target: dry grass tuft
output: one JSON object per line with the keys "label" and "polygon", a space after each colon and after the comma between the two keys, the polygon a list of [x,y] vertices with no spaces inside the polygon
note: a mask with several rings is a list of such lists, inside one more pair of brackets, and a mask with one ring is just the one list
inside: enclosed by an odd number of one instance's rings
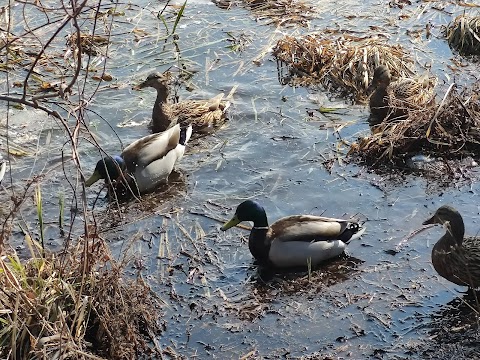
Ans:
{"label": "dry grass tuft", "polygon": [[392,77],[409,77],[413,72],[410,68],[413,62],[411,57],[405,53],[401,45],[388,45],[383,41],[371,38],[362,38],[344,35],[336,39],[329,39],[320,34],[311,34],[297,38],[288,35],[279,41],[273,51],[273,55],[280,61],[288,66],[289,74],[283,82],[297,85],[306,86],[321,84],[329,90],[337,91],[342,95],[351,97],[356,101],[364,101],[366,97],[366,90],[375,68],[380,64],[386,65],[392,73]]}
{"label": "dry grass tuft", "polygon": [[94,35],[82,33],[77,37],[77,33],[74,33],[69,36],[67,40],[67,44],[73,49],[71,50],[77,51],[78,47],[80,46],[82,53],[93,56],[104,55],[105,51],[105,46],[107,46],[109,42],[109,38],[105,36],[99,35]]}
{"label": "dry grass tuft", "polygon": [[363,138],[351,145],[349,153],[358,156],[366,163],[373,166],[390,163],[404,165],[407,158],[420,153],[426,155],[441,156],[445,159],[456,159],[461,158],[467,154],[476,157],[480,157],[480,81],[473,86],[460,92],[453,85],[449,88],[442,101],[437,107],[413,110],[409,112],[408,117],[404,120],[385,122],[374,128],[372,134]]}
{"label": "dry grass tuft", "polygon": [[[372,125],[377,125],[383,121],[388,122],[401,120],[405,120],[412,111],[417,117],[419,112],[423,113],[429,111],[435,104],[437,78],[424,73],[423,75],[409,78],[401,78],[389,84],[386,88],[380,87],[373,92],[370,98],[370,104],[371,116],[368,122]],[[376,80],[372,80],[372,85],[375,86]]]}
{"label": "dry grass tuft", "polygon": [[449,46],[459,51],[460,54],[465,55],[480,55],[480,16],[471,16],[464,14],[458,16],[446,27],[446,35]]}
{"label": "dry grass tuft", "polygon": [[[2,326],[0,332],[0,353],[2,358],[73,359],[99,359],[100,357],[126,359],[136,358],[140,354],[149,354],[160,351],[154,344],[155,335],[161,330],[158,319],[159,301],[153,296],[149,288],[141,279],[131,280],[122,280],[122,270],[124,266],[112,259],[104,243],[100,240],[87,244],[83,241],[79,242],[76,247],[60,256],[52,255],[44,257],[37,255],[23,263],[16,254],[0,257],[0,301],[1,305],[0,320]],[[32,255],[35,243],[29,240]]]}
{"label": "dry grass tuft", "polygon": [[256,18],[258,20],[266,20],[267,24],[283,25],[298,24],[305,26],[314,18],[315,11],[312,6],[301,0],[234,0],[214,0],[214,3],[221,8],[228,9],[234,6],[241,6],[250,10]]}
{"label": "dry grass tuft", "polygon": [[425,74],[419,77],[401,78],[392,83],[388,86],[387,93],[389,97],[388,101],[390,108],[406,113],[413,109],[420,111],[424,111],[428,106],[433,105],[435,98],[435,89],[438,80],[437,77]]}

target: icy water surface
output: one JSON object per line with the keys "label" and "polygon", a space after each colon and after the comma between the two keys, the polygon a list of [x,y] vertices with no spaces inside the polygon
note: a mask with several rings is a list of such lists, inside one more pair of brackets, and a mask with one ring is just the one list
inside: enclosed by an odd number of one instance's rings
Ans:
{"label": "icy water surface", "polygon": [[[86,194],[106,237],[117,254],[132,239],[139,239],[134,246],[138,266],[130,272],[136,274],[139,266],[151,286],[165,302],[165,331],[158,341],[170,353],[189,358],[268,358],[310,356],[359,359],[368,357],[393,358],[423,357],[439,326],[458,326],[455,322],[445,324],[445,312],[450,302],[463,296],[457,287],[438,277],[431,266],[430,253],[433,244],[443,233],[441,227],[429,230],[396,247],[442,204],[451,204],[462,211],[468,234],[478,233],[478,184],[461,183],[442,190],[414,174],[393,181],[364,167],[343,162],[348,148],[341,140],[351,141],[368,132],[368,109],[362,105],[352,105],[321,91],[280,85],[277,65],[269,51],[284,34],[298,34],[327,28],[355,32],[357,36],[367,36],[373,32],[386,37],[393,43],[399,42],[412,51],[419,65],[430,66],[445,84],[455,76],[447,69],[453,56],[441,35],[441,27],[451,19],[450,9],[441,10],[442,1],[389,7],[386,1],[350,2],[318,2],[318,18],[310,22],[310,28],[280,27],[255,20],[247,10],[236,7],[225,11],[206,1],[189,1],[177,30],[177,46],[157,39],[165,28],[155,15],[165,4],[145,3],[143,10],[126,9],[124,27],[131,30],[133,23],[149,35],[135,40],[131,33],[113,37],[106,71],[115,79],[101,89],[90,106],[109,123],[90,113],[87,118],[104,150],[113,154],[121,149],[117,136],[126,144],[149,133],[147,126],[155,96],[152,90],[132,91],[132,87],[152,71],[163,71],[172,66],[182,66],[194,73],[188,84],[192,91],[188,92],[183,84],[177,87],[180,99],[214,96],[237,85],[228,125],[215,134],[191,145],[168,188],[145,196],[142,204],[132,201],[122,205],[123,215],[102,196],[97,200],[98,185]],[[254,263],[247,246],[248,232],[241,229],[219,232],[220,224],[234,213],[236,205],[247,198],[254,198],[264,206],[271,221],[290,214],[322,214],[333,217],[356,214],[366,222],[367,232],[348,246],[348,256],[330,262],[309,275],[305,272],[273,274],[259,269]],[[39,168],[51,179],[44,191],[51,192],[53,200],[45,204],[52,221],[57,217],[55,195],[64,192],[70,207],[76,205],[68,199],[69,187],[54,154],[61,146],[49,145],[34,163],[27,159],[17,163],[17,180],[32,177]],[[98,151],[85,142],[81,150],[83,170],[88,176],[98,159]],[[429,20],[433,26],[434,38],[410,37],[407,31],[423,29]],[[341,114],[323,115],[315,111],[320,105],[345,107]],[[464,75],[455,75],[465,82],[472,81],[472,66],[467,64]],[[231,51],[232,38],[241,41],[242,51]],[[34,220],[35,209],[23,215]],[[45,119],[45,134],[53,127]],[[49,231],[53,240],[57,230],[52,227]],[[60,135],[51,129],[50,139]],[[308,116],[307,110],[316,113],[313,119]],[[333,129],[346,124],[337,134]],[[52,240],[51,247],[60,246]]]}

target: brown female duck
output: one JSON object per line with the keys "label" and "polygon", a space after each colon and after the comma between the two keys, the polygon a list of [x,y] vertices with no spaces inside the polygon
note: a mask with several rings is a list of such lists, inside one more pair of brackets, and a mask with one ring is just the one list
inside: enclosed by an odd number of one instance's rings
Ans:
{"label": "brown female duck", "polygon": [[169,73],[162,74],[157,72],[149,75],[142,83],[135,87],[135,89],[141,89],[147,87],[151,87],[157,90],[157,97],[153,108],[152,117],[152,128],[153,132],[161,132],[178,123],[184,126],[192,125],[193,133],[208,133],[219,127],[225,122],[226,116],[226,111],[230,104],[229,101],[223,100],[224,94],[222,93],[209,100],[189,100],[174,104],[168,102],[168,84],[170,77]]}
{"label": "brown female duck", "polygon": [[293,267],[305,267],[310,263],[312,267],[324,261],[333,258],[343,253],[348,242],[353,239],[360,237],[366,228],[356,221],[308,215],[297,215],[281,218],[269,226],[266,213],[263,207],[253,200],[247,200],[238,205],[235,214],[231,220],[223,225],[221,230],[225,231],[243,221],[252,221],[253,225],[249,239],[249,248],[252,255],[263,265],[272,266],[280,268]]}
{"label": "brown female duck", "polygon": [[476,288],[480,287],[480,238],[476,237],[464,237],[465,229],[462,217],[458,211],[452,207],[444,205],[440,207],[430,219],[426,220],[423,224],[443,224],[446,228],[446,232],[434,246],[431,255],[433,265],[438,274],[444,278],[458,285],[467,286],[471,288]]}
{"label": "brown female duck", "polygon": [[436,78],[432,78],[425,76],[415,79],[403,78],[391,83],[391,73],[385,65],[381,65],[375,69],[372,82],[367,90],[367,94],[373,92],[369,100],[371,115],[369,121],[371,125],[378,125],[384,121],[388,121],[406,119],[410,110],[421,109],[433,104],[434,96],[434,88],[436,84]]}

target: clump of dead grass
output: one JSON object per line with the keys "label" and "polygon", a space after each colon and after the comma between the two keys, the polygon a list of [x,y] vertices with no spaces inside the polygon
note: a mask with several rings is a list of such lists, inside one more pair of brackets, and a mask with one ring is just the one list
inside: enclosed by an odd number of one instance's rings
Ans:
{"label": "clump of dead grass", "polygon": [[301,0],[214,0],[214,3],[221,8],[228,9],[234,6],[241,6],[251,11],[257,20],[265,20],[269,24],[280,25],[299,24],[305,26],[314,18],[315,11],[312,6]]}
{"label": "clump of dead grass", "polygon": [[452,85],[447,91],[442,101],[435,107],[412,110],[404,120],[385,122],[373,128],[373,133],[352,144],[349,153],[358,156],[366,163],[373,166],[391,163],[404,166],[407,158],[420,153],[446,159],[458,159],[463,157],[467,154],[476,157],[480,157],[480,99],[479,95],[480,89],[480,82],[476,82],[472,87],[460,91]]}
{"label": "clump of dead grass", "polygon": [[394,82],[389,84],[387,91],[389,106],[396,112],[408,113],[412,109],[423,111],[427,107],[433,104],[436,96],[435,89],[438,81],[437,77],[424,74],[422,76],[398,79]]}
{"label": "clump of dead grass", "polygon": [[[403,78],[397,79],[389,84],[386,89],[375,89],[371,96],[370,101],[371,116],[368,122],[372,125],[376,125],[383,121],[393,121],[406,119],[412,111],[417,117],[419,112],[425,112],[435,105],[437,78],[426,73],[421,76],[417,76],[409,78]],[[378,99],[382,98],[387,101],[385,106],[382,102],[378,103]]]}
{"label": "clump of dead grass", "polygon": [[456,17],[447,27],[445,33],[448,42],[451,47],[459,51],[460,54],[465,55],[480,55],[480,16],[474,16],[463,14]]}
{"label": "clump of dead grass", "polygon": [[302,86],[309,86],[317,84],[321,84],[329,90],[337,91],[342,95],[351,97],[356,101],[362,101],[366,99],[366,90],[375,68],[381,64],[386,65],[392,73],[392,77],[409,77],[413,72],[411,68],[413,61],[410,55],[404,51],[401,45],[388,45],[384,41],[374,38],[362,38],[344,35],[333,40],[317,33],[298,37],[286,36],[277,43],[273,51],[273,55],[284,64],[288,66],[289,73],[284,82]]}
{"label": "clump of dead grass", "polygon": [[103,241],[98,239],[93,242],[80,241],[76,246],[60,255],[41,256],[34,247],[35,241],[28,240],[33,257],[26,262],[19,259],[15,253],[0,258],[0,303],[2,304],[0,314],[0,353],[2,358],[73,359],[111,358],[122,359],[136,358],[140,354],[147,355],[160,350],[155,347],[154,338],[161,328],[158,319],[159,302],[152,294],[149,288],[141,279],[131,280],[122,280],[122,270],[125,265],[112,259]]}
{"label": "clump of dead grass", "polygon": [[109,41],[108,37],[100,35],[95,35],[83,33],[72,33],[67,39],[67,43],[73,51],[78,51],[80,47],[82,53],[92,56],[105,55],[105,47],[108,45]]}

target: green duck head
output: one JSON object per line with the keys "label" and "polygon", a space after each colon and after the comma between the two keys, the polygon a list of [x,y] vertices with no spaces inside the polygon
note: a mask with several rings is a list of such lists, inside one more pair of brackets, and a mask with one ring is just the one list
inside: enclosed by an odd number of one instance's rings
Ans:
{"label": "green duck head", "polygon": [[252,200],[247,200],[239,204],[234,215],[231,220],[224,224],[221,228],[222,232],[238,224],[243,221],[251,221],[254,223],[254,227],[267,227],[268,225],[267,217],[264,208],[256,202]]}
{"label": "green duck head", "polygon": [[124,159],[119,155],[111,157],[106,157],[98,161],[95,168],[94,172],[86,182],[86,186],[88,187],[92,185],[96,182],[101,179],[110,180],[114,180],[120,177],[122,172],[126,169],[126,165]]}

